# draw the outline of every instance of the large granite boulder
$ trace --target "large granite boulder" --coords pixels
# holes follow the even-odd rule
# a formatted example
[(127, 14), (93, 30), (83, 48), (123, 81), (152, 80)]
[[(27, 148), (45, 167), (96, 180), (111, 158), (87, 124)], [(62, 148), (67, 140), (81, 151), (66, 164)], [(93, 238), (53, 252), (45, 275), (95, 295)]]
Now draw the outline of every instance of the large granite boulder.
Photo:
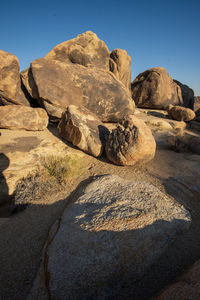
[(70, 142), (75, 146), (88, 153), (96, 157), (100, 156), (103, 152), (106, 140), (106, 137), (109, 133), (109, 131), (94, 114), (89, 111), (83, 107), (79, 107), (72, 105), (70, 105), (65, 113), (63, 113), (61, 120), (58, 125), (58, 129), (60, 137)]
[(174, 106), (170, 105), (168, 108), (168, 113), (171, 118), (178, 121), (190, 121), (194, 119), (195, 117), (196, 116), (194, 111), (188, 108), (180, 106)]
[(109, 160), (118, 165), (131, 165), (142, 164), (146, 163), (154, 158), (156, 149), (156, 144), (153, 136), (150, 129), (148, 127), (144, 122), (144, 121), (132, 115), (130, 115), (122, 120), (122, 122), (118, 124), (117, 128), (112, 130), (107, 140), (106, 146), (105, 151), (106, 149), (106, 155)]
[(109, 70), (109, 51), (106, 45), (103, 41), (98, 38), (96, 34), (90, 31), (88, 31), (79, 35), (73, 39), (62, 43), (54, 47), (45, 57), (46, 58), (52, 60), (56, 60), (67, 63), (73, 63), (82, 65), (86, 67), (95, 67), (104, 69)]
[(7, 106), (0, 106), (0, 128), (11, 129), (15, 129), (36, 130), (43, 130), (47, 127), (48, 123), (48, 116), (45, 110), (41, 108), (33, 108), (20, 105), (21, 106), (15, 105), (11, 105)]
[[(115, 175), (107, 175), (98, 178), (79, 191), (73, 202), (65, 210), (62, 216), (51, 230), (44, 252), (44, 258), (33, 288), (28, 299), (45, 299), (45, 292), (47, 292), (50, 299), (130, 299), (134, 292), (134, 282), (141, 278), (150, 267), (155, 264), (160, 255), (165, 253), (173, 240), (189, 228), (191, 219), (189, 212), (148, 182), (138, 182), (128, 181)], [(44, 282), (47, 287), (42, 288)]]
[(133, 113), (135, 107), (134, 102), (129, 95), (125, 87), (109, 72), (95, 68), (89, 68), (76, 64), (68, 64), (57, 61), (53, 61), (42, 58), (31, 63), (31, 71), (28, 72), (28, 80), (24, 80), (24, 83), (28, 90), (32, 90), (32, 96), (36, 97), (40, 103), (47, 111), (52, 120), (61, 118), (62, 112), (66, 111), (67, 107), (71, 104), (85, 107), (94, 113), (104, 122), (116, 122), (128, 113)]
[(181, 88), (181, 91), (183, 100), (183, 104), (184, 106), (189, 108), (193, 110), (194, 108), (194, 91), (189, 87), (176, 80), (173, 81)]
[(131, 58), (127, 53), (125, 50), (120, 49), (116, 49), (112, 51), (110, 55), (110, 71), (114, 73), (116, 77), (117, 78), (122, 82), (129, 92), (131, 92)]
[(24, 94), (23, 91), (21, 87), (21, 83), (19, 69), (19, 62), (16, 56), (12, 54), (0, 50), (0, 105), (3, 105), (14, 104), (30, 106), (30, 104), (28, 100)]
[(131, 84), (132, 96), (137, 106), (143, 108), (148, 108), (165, 109), (169, 104), (176, 105), (183, 105), (183, 101), (180, 87), (176, 84), (165, 69), (161, 67), (156, 67), (139, 74), (136, 78)]
[(189, 270), (183, 275), (179, 278), (171, 285), (165, 289), (153, 298), (152, 300), (196, 300), (200, 299), (200, 261), (198, 260), (195, 264), (191, 266)]

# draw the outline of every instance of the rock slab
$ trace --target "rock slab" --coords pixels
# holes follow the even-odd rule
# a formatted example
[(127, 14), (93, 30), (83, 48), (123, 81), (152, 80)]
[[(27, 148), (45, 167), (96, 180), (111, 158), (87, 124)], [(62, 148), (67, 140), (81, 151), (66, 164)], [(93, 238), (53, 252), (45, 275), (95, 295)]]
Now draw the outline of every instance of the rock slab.
[[(115, 175), (106, 175), (98, 178), (86, 186), (79, 195), (75, 202), (70, 204), (64, 212), (60, 221), (52, 229), (45, 250), (44, 268), (48, 278), (45, 282), (47, 283), (48, 295), (53, 299), (111, 299), (131, 297), (133, 290), (133, 281), (142, 277), (147, 270), (168, 247), (175, 238), (190, 227), (190, 215), (188, 211), (147, 182), (137, 182), (127, 181)], [(40, 297), (42, 292), (40, 288), (40, 272), (31, 293), (29, 299), (46, 299)]]
[[(57, 61), (53, 61), (41, 58), (31, 63), (31, 71), (27, 75), (34, 77), (30, 84), (35, 83), (35, 87), (32, 87), (33, 90), (38, 90), (34, 94), (43, 107), (45, 108), (52, 119), (60, 119), (63, 111), (64, 113), (70, 104), (78, 106), (84, 106), (99, 117), (102, 122), (114, 122), (119, 120), (125, 115), (129, 113), (133, 113), (135, 106), (134, 102), (129, 95), (125, 87), (110, 73), (97, 68), (87, 68), (78, 64), (68, 64)], [(30, 80), (26, 80), (25, 84)], [(30, 85), (27, 90), (31, 88)]]
[(48, 116), (45, 110), (41, 108), (33, 108), (20, 105), (21, 106), (15, 105), (11, 105), (7, 106), (0, 106), (0, 128), (9, 129), (14, 129), (37, 130), (43, 130), (47, 127), (48, 123)]
[(107, 140), (106, 147), (105, 149), (107, 158), (114, 163), (118, 165), (131, 165), (142, 164), (146, 163), (154, 158), (156, 149), (156, 143), (150, 129), (144, 122), (143, 120), (139, 119), (133, 115), (130, 115), (123, 119), (122, 122), (118, 124), (117, 128), (112, 130)]
[(92, 113), (83, 107), (78, 107), (74, 105), (70, 105), (65, 113), (63, 113), (61, 120), (58, 125), (58, 129), (60, 137), (70, 142), (75, 146), (84, 151), (96, 157), (100, 156), (104, 149), (105, 145), (106, 137), (109, 133), (109, 131), (99, 119)]

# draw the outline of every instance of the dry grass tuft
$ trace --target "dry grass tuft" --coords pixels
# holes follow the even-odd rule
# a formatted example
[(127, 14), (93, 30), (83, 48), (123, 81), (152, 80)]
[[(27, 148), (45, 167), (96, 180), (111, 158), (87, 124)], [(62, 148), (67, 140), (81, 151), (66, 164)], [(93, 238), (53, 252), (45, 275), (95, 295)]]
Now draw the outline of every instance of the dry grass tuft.
[(12, 212), (17, 212), (25, 209), (28, 205), (33, 203), (41, 199), (46, 198), (55, 193), (59, 192), (72, 180), (79, 176), (83, 172), (85, 165), (81, 159), (76, 156), (71, 157), (67, 156), (63, 157), (57, 156), (46, 156), (42, 161), (40, 166), (36, 169), (34, 173), (30, 174), (25, 178), (22, 178), (18, 183), (16, 187), (15, 191), (13, 195), (13, 199)]

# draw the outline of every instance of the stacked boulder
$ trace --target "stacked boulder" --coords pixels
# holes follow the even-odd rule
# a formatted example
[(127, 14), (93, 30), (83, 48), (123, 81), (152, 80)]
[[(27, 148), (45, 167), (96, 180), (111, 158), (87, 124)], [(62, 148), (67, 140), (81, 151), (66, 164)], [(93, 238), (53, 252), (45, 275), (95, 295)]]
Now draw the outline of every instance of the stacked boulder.
[(138, 75), (131, 85), (132, 96), (137, 106), (143, 108), (166, 109), (169, 105), (173, 105), (184, 106), (193, 109), (194, 101), (194, 92), (188, 87), (175, 80), (173, 80), (166, 70), (162, 67), (157, 67), (150, 69), (143, 72)]

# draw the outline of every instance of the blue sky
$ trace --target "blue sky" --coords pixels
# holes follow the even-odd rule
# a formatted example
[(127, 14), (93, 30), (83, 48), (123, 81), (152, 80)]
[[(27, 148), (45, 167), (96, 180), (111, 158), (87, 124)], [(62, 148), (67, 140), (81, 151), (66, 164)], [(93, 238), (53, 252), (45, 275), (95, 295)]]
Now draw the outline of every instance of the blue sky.
[(80, 0), (72, 1), (54, 0), (44, 1), (40, 0), (28, 1), (1, 0), (0, 7), (1, 11), (0, 42), (0, 49), (14, 54), (19, 58), (21, 70), (29, 66), (30, 62), (37, 58), (42, 57), (47, 53), (56, 45), (90, 29), (97, 34), (100, 39), (104, 40), (110, 51), (116, 48), (125, 49), (132, 58), (132, 80), (141, 72), (152, 67), (159, 66), (165, 67), (171, 76), (194, 89), (196, 95), (200, 95), (200, 0), (169, 0), (165, 1), (161, 0), (121, 1), (96, 1)]

